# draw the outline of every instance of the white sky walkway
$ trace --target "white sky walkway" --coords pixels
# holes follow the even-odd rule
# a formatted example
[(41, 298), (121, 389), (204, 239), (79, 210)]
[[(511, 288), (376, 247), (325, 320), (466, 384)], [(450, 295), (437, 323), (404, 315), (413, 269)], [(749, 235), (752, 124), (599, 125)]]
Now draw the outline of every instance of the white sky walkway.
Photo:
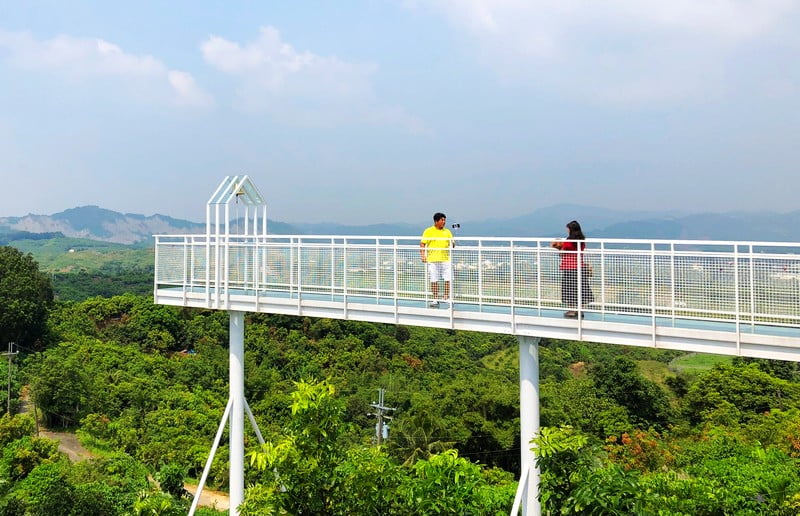
[(428, 308), (430, 290), (419, 254), (419, 237), (161, 235), (156, 237), (155, 302), (181, 306), (330, 318), (490, 332), (775, 359), (800, 361), (800, 244), (702, 241), (587, 240), (587, 248), (582, 254), (594, 272), (588, 280), (596, 302), (579, 308), (583, 318), (565, 320), (560, 299), (559, 251), (549, 247), (550, 239), (457, 238), (451, 258), (454, 276), (452, 298), (438, 308)]

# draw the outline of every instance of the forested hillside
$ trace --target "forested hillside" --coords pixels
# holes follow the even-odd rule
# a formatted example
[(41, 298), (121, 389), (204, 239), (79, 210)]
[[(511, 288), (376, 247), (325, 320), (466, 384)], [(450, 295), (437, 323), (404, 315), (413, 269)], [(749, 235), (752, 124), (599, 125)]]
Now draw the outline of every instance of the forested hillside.
[[(260, 447), (252, 431), (246, 436), (248, 489), (242, 514), (508, 514), (516, 487), (520, 442), (517, 344), (510, 336), (293, 317), (250, 314), (246, 334), (246, 395), (268, 445)], [(26, 384), (42, 425), (74, 431), (100, 458), (71, 465), (51, 441), (35, 437), (34, 421), (28, 414), (0, 419), (0, 514), (91, 514), (185, 514), (190, 501), (182, 490), (182, 479), (199, 477), (227, 399), (227, 313), (156, 306), (149, 297), (130, 294), (73, 301), (53, 300), (47, 289), (50, 277), (37, 272), (29, 256), (10, 250), (1, 277), (27, 286), (36, 277), (44, 289), (15, 291), (46, 310), (24, 320), (41, 319), (41, 327), (18, 340), (21, 366), (13, 372), (12, 398), (17, 401)], [(731, 360), (702, 361), (673, 352), (544, 339), (541, 345), (541, 415), (543, 428), (539, 440), (543, 508), (550, 514), (797, 514), (800, 510), (800, 385), (795, 363)], [(372, 406), (381, 387), (393, 411), (386, 440), (378, 447)], [(225, 490), (228, 472), (225, 438), (209, 477), (213, 486)], [(0, 323), (15, 320), (9, 305), (0, 302)], [(28, 268), (13, 268), (7, 263), (26, 263)]]

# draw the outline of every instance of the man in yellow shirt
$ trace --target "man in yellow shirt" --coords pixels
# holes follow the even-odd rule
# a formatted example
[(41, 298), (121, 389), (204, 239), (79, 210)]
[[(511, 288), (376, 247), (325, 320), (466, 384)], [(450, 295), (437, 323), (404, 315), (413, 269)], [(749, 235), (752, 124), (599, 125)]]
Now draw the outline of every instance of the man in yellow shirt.
[(438, 212), (433, 215), (434, 225), (426, 229), (423, 233), (420, 245), (420, 253), (422, 261), (427, 264), (428, 274), (431, 285), (433, 299), (430, 304), (431, 307), (439, 307), (439, 281), (444, 280), (443, 299), (449, 299), (450, 283), (452, 275), (449, 249), (453, 246), (452, 233), (445, 228), (446, 218), (445, 214)]

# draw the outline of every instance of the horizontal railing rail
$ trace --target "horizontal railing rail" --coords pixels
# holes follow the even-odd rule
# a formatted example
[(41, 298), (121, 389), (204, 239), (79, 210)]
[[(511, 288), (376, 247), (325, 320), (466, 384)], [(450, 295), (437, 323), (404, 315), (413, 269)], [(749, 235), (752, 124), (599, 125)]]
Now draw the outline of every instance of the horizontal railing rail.
[[(594, 300), (587, 304), (578, 295), (578, 312), (609, 314), (640, 314), (645, 316), (734, 322), (738, 324), (800, 326), (800, 243), (675, 240), (588, 239), (584, 250), (570, 252), (579, 255), (572, 261), (586, 267), (586, 273), (577, 275), (579, 292), (587, 282)], [(391, 236), (275, 235), (256, 236), (216, 235), (156, 235), (155, 288), (205, 293), (210, 302), (234, 294), (265, 296), (275, 293), (300, 297), (306, 295), (342, 297), (346, 302), (358, 298), (401, 300), (429, 300), (431, 293), (425, 265), (420, 258), (419, 237)], [(562, 309), (560, 262), (567, 253), (551, 247), (552, 238), (488, 238), (455, 237), (449, 256), (453, 274), (450, 302), (540, 310)]]

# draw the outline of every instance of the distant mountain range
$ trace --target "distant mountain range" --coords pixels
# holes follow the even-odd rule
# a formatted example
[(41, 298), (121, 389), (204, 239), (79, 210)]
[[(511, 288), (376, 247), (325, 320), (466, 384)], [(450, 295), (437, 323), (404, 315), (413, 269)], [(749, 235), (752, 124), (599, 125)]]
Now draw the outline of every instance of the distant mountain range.
[(0, 234), (13, 232), (44, 233), (60, 233), (64, 236), (127, 244), (135, 243), (150, 239), (153, 234), (168, 233), (186, 233), (199, 232), (205, 225), (157, 214), (150, 216), (129, 213), (125, 214), (95, 206), (83, 206), (48, 215), (29, 214), (22, 217), (8, 217), (0, 218)]
[[(566, 223), (574, 219), (581, 222), (587, 237), (606, 238), (685, 239), (780, 241), (800, 242), (800, 211), (785, 213), (761, 212), (742, 212), (687, 214), (675, 212), (648, 212), (615, 210), (586, 206), (559, 204), (513, 218), (474, 221), (448, 220), (448, 224), (461, 224), (455, 236), (540, 237), (564, 236)], [(174, 218), (159, 214), (149, 216), (117, 212), (95, 206), (83, 206), (48, 215), (28, 215), (20, 217), (0, 217), (0, 244), (10, 240), (31, 239), (45, 239), (59, 236), (76, 237), (124, 244), (147, 243), (154, 234), (202, 233), (206, 229), (204, 224)], [(416, 224), (400, 223), (393, 224), (347, 225), (332, 223), (289, 223), (278, 221), (269, 221), (268, 231), (273, 234), (366, 235), (408, 236), (420, 234), (432, 221), (423, 219)]]

